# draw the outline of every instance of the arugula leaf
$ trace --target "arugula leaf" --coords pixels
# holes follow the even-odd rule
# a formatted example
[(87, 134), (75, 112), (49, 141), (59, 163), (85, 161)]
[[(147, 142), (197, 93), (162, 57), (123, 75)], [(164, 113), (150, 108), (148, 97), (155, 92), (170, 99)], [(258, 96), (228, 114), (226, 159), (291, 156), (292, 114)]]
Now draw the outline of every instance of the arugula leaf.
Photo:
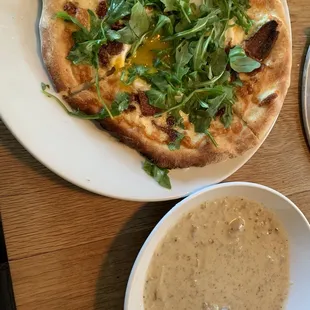
[(120, 33), (114, 30), (110, 29), (106, 29), (106, 36), (109, 42), (110, 41), (115, 41), (120, 39), (121, 37)]
[[(63, 102), (56, 96), (47, 91), (51, 87), (47, 84), (41, 83), (41, 89), (42, 91), (47, 97), (52, 98), (57, 101), (57, 102), (65, 111), (67, 113), (71, 116), (77, 117), (78, 118), (91, 120), (104, 119), (110, 117), (110, 116), (106, 109), (103, 109), (98, 113), (90, 115), (78, 110), (69, 110)], [(117, 116), (119, 115), (128, 108), (129, 104), (129, 94), (125, 93), (126, 92), (122, 92), (117, 94), (111, 106), (111, 112), (113, 116)]]
[(101, 119), (108, 117), (108, 113), (103, 108), (99, 113), (95, 114), (89, 115), (81, 111), (77, 110), (70, 111), (62, 101), (56, 96), (47, 91), (51, 88), (50, 87), (49, 85), (42, 82), (41, 85), (41, 89), (43, 94), (50, 98), (54, 99), (68, 115), (82, 119), (92, 120)]
[(129, 101), (129, 94), (124, 92), (120, 92), (122, 93), (117, 93), (117, 94), (111, 106), (111, 111), (114, 117), (119, 115), (128, 108), (130, 102)]
[(192, 111), (189, 115), (189, 119), (191, 123), (193, 123), (195, 130), (195, 132), (200, 133), (205, 133), (205, 132), (210, 126), (212, 119), (212, 118), (206, 110), (195, 110), (197, 111)]
[(233, 116), (232, 115), (232, 106), (231, 102), (225, 106), (225, 110), (223, 115), (221, 117), (221, 121), (224, 125), (226, 129), (227, 128), (230, 127), (232, 120)]
[(253, 24), (252, 20), (249, 17), (246, 12), (250, 8), (249, 1), (247, 0), (231, 0), (233, 5), (232, 4), (231, 14), (237, 18), (236, 23), (244, 29), (246, 33), (248, 33)]
[(189, 51), (189, 47), (188, 49), (189, 44), (190, 43), (186, 42), (185, 43), (176, 49), (175, 62), (174, 68), (174, 72), (176, 73), (177, 78), (181, 81), (184, 75), (188, 73), (189, 69), (189, 68), (186, 67), (189, 62), (193, 56)]
[(161, 168), (160, 168), (150, 161), (149, 160), (145, 160), (143, 164), (143, 170), (149, 175), (154, 178), (155, 181), (164, 188), (171, 189), (171, 185), (170, 180), (168, 175), (169, 171), (169, 170)]
[(129, 85), (132, 84), (137, 77), (142, 77), (146, 76), (149, 70), (149, 68), (145, 66), (141, 65), (132, 65), (127, 71), (125, 70), (124, 69), (121, 75), (121, 80), (125, 85)]
[(184, 137), (184, 134), (183, 134), (179, 132), (177, 132), (177, 136), (175, 140), (174, 141), (169, 143), (168, 146), (169, 150), (174, 151), (180, 149), (180, 146), (182, 141)]
[(196, 47), (193, 54), (193, 70), (195, 71), (200, 70), (201, 67), (206, 61), (203, 60), (203, 56), (204, 56), (202, 51), (204, 40), (205, 42), (205, 36), (203, 33), (200, 38), (198, 42), (197, 43)]
[(219, 47), (216, 51), (211, 54), (211, 59), (210, 63), (212, 70), (212, 74), (213, 72), (214, 76), (218, 76), (222, 74), (225, 71), (228, 61), (227, 55), (224, 49), (220, 48)]
[(138, 39), (137, 37), (130, 27), (131, 26), (127, 26), (121, 29), (116, 33), (118, 33), (120, 37), (119, 41), (126, 44), (132, 44)]
[(149, 17), (148, 17), (143, 5), (139, 2), (135, 2), (137, 3), (132, 7), (130, 20), (129, 21), (129, 25), (130, 27), (137, 37), (141, 37), (144, 34), (149, 30), (150, 24)]
[(175, 26), (175, 32), (178, 33), (183, 31), (189, 28), (191, 24), (192, 23), (187, 21), (189, 20), (185, 19), (181, 19)]
[(105, 36), (104, 30), (102, 27), (102, 20), (98, 18), (96, 14), (91, 10), (87, 9), (88, 13), (90, 22), (89, 39), (90, 38), (94, 39), (98, 37), (99, 34), (101, 34)]
[(177, 0), (160, 0), (165, 6), (164, 12), (178, 11), (178, 7)]
[(184, 120), (180, 114), (180, 110), (176, 109), (172, 111), (169, 114), (174, 118), (175, 122), (175, 126), (177, 126), (183, 129), (184, 129)]
[(149, 100), (149, 104), (158, 108), (162, 109), (166, 109), (165, 100), (166, 102), (166, 94), (165, 94), (160, 91), (153, 89), (149, 89), (151, 90), (146, 91), (146, 95), (147, 95)]
[(182, 81), (183, 78), (189, 71), (190, 70), (189, 67), (182, 67), (177, 64), (173, 65), (176, 76), (179, 81)]
[(172, 35), (173, 33), (173, 26), (170, 18), (166, 16), (161, 14), (162, 15), (159, 15), (157, 23), (153, 31), (152, 36), (153, 36), (160, 33), (161, 30), (164, 30), (168, 35)]
[(242, 72), (246, 73), (251, 72), (256, 69), (260, 68), (261, 64), (255, 60), (247, 56), (244, 50), (241, 46), (235, 46), (234, 48), (230, 50), (229, 55), (229, 59), (230, 65), (233, 70), (237, 72)]
[(132, 3), (130, 1), (124, 0), (110, 0), (109, 3), (109, 7), (107, 13), (105, 22), (110, 25), (114, 24), (117, 21), (130, 14), (131, 12), (132, 7)]
[(177, 38), (184, 37), (191, 35), (200, 31), (205, 30), (207, 25), (213, 23), (215, 18), (218, 13), (220, 13), (220, 12), (219, 8), (218, 10), (215, 10), (207, 16), (202, 18), (199, 18), (196, 23), (193, 27), (187, 30), (180, 32), (179, 32), (172, 36), (165, 38), (164, 41), (166, 41), (173, 40)]
[(205, 132), (205, 133), (209, 138), (215, 147), (218, 147), (218, 144), (215, 139), (212, 135), (207, 129)]
[(183, 67), (184, 66), (188, 64), (192, 57), (193, 56), (189, 51), (188, 47), (189, 43), (187, 42), (185, 42), (182, 46), (176, 49), (176, 57), (175, 55), (176, 62), (178, 65)]
[(70, 15), (66, 12), (64, 11), (60, 11), (55, 14), (55, 18), (59, 18), (69, 22), (71, 22), (78, 26), (78, 27), (86, 33), (88, 33), (87, 27), (86, 29), (75, 17), (74, 17)]
[(99, 50), (101, 46), (107, 42), (107, 41), (106, 37), (105, 39), (87, 41), (82, 43), (76, 44), (74, 46), (69, 53), (67, 57), (68, 60), (72, 61), (74, 65), (85, 64), (92, 65), (96, 68), (98, 68), (99, 64), (97, 60)]
[(226, 93), (223, 93), (223, 94), (212, 99), (209, 99), (208, 102), (209, 107), (208, 110), (207, 110), (210, 116), (210, 117), (214, 118), (217, 113), (221, 107), (221, 106), (223, 102), (226, 97)]
[(166, 92), (167, 87), (168, 89), (169, 84), (164, 75), (162, 72), (157, 73), (159, 74), (151, 74), (147, 76), (144, 76), (145, 79), (160, 91), (162, 92)]

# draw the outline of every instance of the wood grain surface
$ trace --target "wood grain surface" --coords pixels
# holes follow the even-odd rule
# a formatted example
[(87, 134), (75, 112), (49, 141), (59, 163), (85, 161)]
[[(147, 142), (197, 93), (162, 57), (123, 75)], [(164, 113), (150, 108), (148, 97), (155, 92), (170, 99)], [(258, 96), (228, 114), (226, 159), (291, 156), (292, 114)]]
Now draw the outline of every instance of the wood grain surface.
[[(143, 203), (122, 201), (99, 196), (85, 191), (61, 179), (39, 163), (25, 150), (2, 124), (0, 124), (1, 143), (0, 147), (1, 177), (0, 206), (12, 276), (17, 308), (23, 310), (38, 309), (42, 310), (57, 309), (94, 309), (115, 310), (122, 309), (126, 283), (134, 260), (142, 244), (154, 226), (176, 201), (157, 203)], [(292, 84), (278, 120), (274, 128), (264, 144), (248, 163), (227, 180), (232, 181), (249, 181), (263, 184), (280, 191), (296, 203), (310, 220), (310, 157), (302, 129), (299, 98), (299, 83), (306, 46), (310, 40), (310, 0), (289, 0), (292, 21), (293, 35), (293, 57)]]

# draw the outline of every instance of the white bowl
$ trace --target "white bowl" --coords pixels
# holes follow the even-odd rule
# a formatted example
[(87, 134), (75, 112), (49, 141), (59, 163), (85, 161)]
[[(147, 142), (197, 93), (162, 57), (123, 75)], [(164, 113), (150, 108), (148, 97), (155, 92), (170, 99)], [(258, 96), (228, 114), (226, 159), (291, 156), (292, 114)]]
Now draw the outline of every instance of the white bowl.
[(233, 182), (231, 183), (224, 183), (209, 187), (197, 192), (181, 201), (165, 215), (161, 221), (156, 226), (145, 242), (136, 260), (131, 273), (127, 287), (125, 301), (125, 310), (144, 310), (143, 293), (148, 267), (154, 252), (158, 244), (166, 234), (178, 221), (183, 216), (207, 200), (212, 200), (226, 196), (241, 196), (261, 203), (268, 208), (272, 209), (283, 223), (288, 233), (290, 245), (290, 280), (292, 284), (290, 288), (288, 299), (286, 305), (287, 310), (310, 310), (310, 287), (309, 283), (310, 275), (310, 227), (308, 221), (296, 205), (283, 195), (276, 191), (262, 185), (244, 182)]

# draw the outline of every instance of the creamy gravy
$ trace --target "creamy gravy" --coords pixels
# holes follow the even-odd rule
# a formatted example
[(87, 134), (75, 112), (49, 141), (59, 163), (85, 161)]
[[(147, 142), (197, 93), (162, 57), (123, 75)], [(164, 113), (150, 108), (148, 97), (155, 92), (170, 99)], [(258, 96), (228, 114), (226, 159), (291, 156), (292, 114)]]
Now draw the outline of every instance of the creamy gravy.
[(274, 310), (283, 309), (289, 286), (289, 249), (287, 235), (282, 225), (273, 212), (265, 208), (261, 204), (241, 198), (233, 197), (229, 197), (215, 201), (206, 203), (182, 218), (175, 227), (170, 230), (157, 249), (150, 264), (144, 291), (144, 306), (146, 310), (184, 310), (241, 310), (245, 309)]

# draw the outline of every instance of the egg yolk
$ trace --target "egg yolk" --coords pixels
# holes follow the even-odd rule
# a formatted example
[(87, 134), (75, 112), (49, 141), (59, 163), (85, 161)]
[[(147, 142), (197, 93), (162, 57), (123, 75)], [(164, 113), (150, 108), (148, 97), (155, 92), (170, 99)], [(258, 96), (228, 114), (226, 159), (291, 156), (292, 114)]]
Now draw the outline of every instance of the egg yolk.
[(135, 56), (132, 57), (130, 61), (131, 64), (142, 65), (149, 67), (153, 67), (153, 61), (156, 57), (156, 50), (163, 50), (169, 47), (169, 43), (165, 42), (162, 42), (159, 35), (156, 36), (145, 40), (145, 41), (137, 50)]

